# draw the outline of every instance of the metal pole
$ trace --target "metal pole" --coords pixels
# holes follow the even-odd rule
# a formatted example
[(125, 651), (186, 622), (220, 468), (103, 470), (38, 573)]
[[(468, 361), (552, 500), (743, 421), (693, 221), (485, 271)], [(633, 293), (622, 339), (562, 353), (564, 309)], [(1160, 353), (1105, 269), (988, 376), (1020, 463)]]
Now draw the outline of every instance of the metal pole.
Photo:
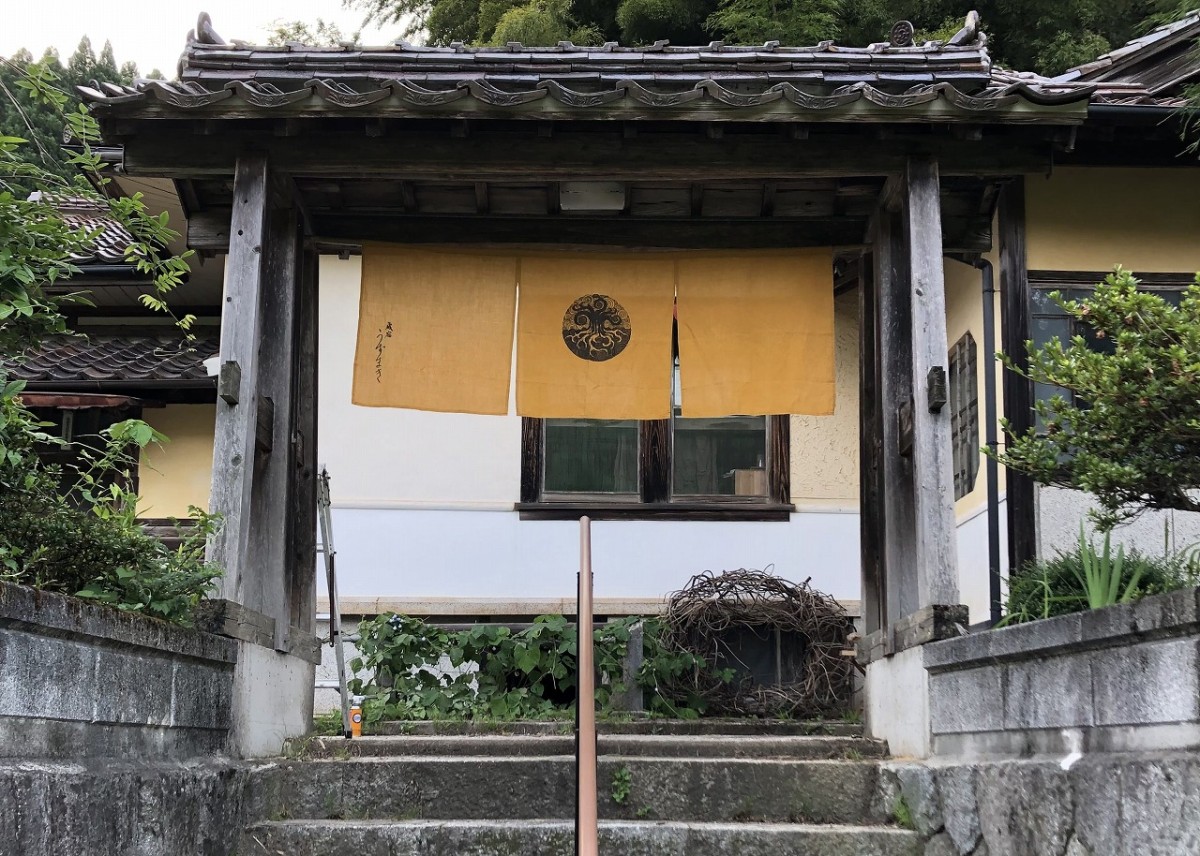
[(345, 658), (341, 628), (340, 606), (337, 590), (335, 565), (336, 551), (333, 541), (329, 481), (329, 474), (323, 465), (318, 478), (317, 492), (321, 545), (319, 549), (323, 554), (328, 588), (330, 641), (334, 649), (340, 695), (343, 730), (343, 737), (352, 739), (351, 708), (347, 683)]
[(577, 666), (576, 743), (577, 778), (576, 833), (576, 856), (598, 856), (597, 743), (596, 739), (593, 640), (592, 572), (591, 557), (590, 519), (585, 516), (580, 519), (580, 571), (578, 576), (577, 623)]
[[(979, 258), (974, 261), (974, 266), (982, 273), (984, 377), (984, 395), (985, 409), (984, 420), (986, 445), (994, 456), (998, 447), (997, 427), (995, 319), (994, 312), (995, 293), (993, 267), (989, 259)], [(990, 604), (990, 617), (993, 624), (1001, 620), (1002, 612), (998, 487), (998, 464), (990, 454), (985, 460), (986, 474)]]

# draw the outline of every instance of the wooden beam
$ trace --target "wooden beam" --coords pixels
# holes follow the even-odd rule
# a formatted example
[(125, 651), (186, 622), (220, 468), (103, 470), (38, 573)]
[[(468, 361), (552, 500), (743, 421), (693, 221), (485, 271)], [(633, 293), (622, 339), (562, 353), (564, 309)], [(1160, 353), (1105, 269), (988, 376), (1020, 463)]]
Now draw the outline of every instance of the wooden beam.
[(261, 296), (264, 273), (264, 246), (267, 239), (268, 159), (260, 153), (245, 153), (238, 159), (235, 177), (229, 253), (226, 264), (221, 334), (221, 360), (237, 367), (240, 380), (234, 403), (218, 398), (215, 428), (211, 510), (222, 517), (222, 525), (208, 546), (208, 560), (224, 570), (217, 584), (220, 598), (245, 604), (256, 573), (251, 557), (252, 493), (254, 479), (258, 389), (257, 385), (261, 320)]
[(395, 218), (366, 215), (317, 217), (317, 235), (328, 240), (395, 240), (401, 235), (406, 243), (465, 243), (593, 245), (695, 249), (819, 246), (861, 246), (866, 224), (866, 219), (817, 219), (764, 221), (724, 219), (645, 220), (633, 217), (611, 218), (455, 218), (451, 217)]
[(958, 603), (958, 580), (950, 415), (948, 407), (937, 404), (931, 393), (931, 377), (940, 369), (944, 381), (947, 356), (946, 308), (938, 167), (933, 159), (915, 158), (909, 162), (905, 177), (904, 210), (905, 232), (908, 240), (912, 321), (913, 442), (912, 451), (915, 490), (916, 556), (918, 607)]
[[(655, 218), (626, 215), (625, 222), (615, 217), (589, 217), (548, 215), (521, 217), (490, 215), (412, 215), (408, 213), (351, 213), (326, 209), (313, 212), (315, 234), (333, 241), (396, 240), (399, 235), (408, 243), (444, 243), (450, 235), (461, 241), (481, 243), (573, 243), (581, 245), (648, 246), (671, 246), (684, 248), (806, 246), (861, 247), (869, 218), (858, 216), (815, 218)], [(187, 246), (201, 252), (220, 253), (228, 250), (229, 208), (213, 207), (190, 218), (187, 225)], [(991, 248), (990, 220), (953, 218), (944, 221), (945, 252), (982, 252)], [(548, 209), (557, 201), (557, 191), (553, 184), (548, 191)], [(699, 204), (700, 192), (693, 192), (693, 204)]]
[(785, 140), (775, 135), (727, 133), (719, 139), (643, 132), (627, 138), (617, 133), (563, 132), (550, 137), (477, 133), (462, 138), (413, 132), (380, 138), (313, 135), (284, 139), (253, 133), (240, 134), (228, 123), (222, 135), (203, 137), (178, 128), (173, 132), (142, 132), (125, 137), (124, 169), (128, 174), (184, 178), (232, 175), (239, 150), (248, 144), (262, 146), (278, 169), (300, 177), (332, 176), (470, 181), (503, 180), (692, 180), (701, 175), (711, 179), (786, 179), (899, 174), (912, 154), (937, 157), (942, 175), (1003, 176), (1047, 171), (1051, 166), (1050, 144), (998, 140), (990, 145), (938, 137), (901, 136), (884, 141), (856, 134), (815, 135), (805, 140)]
[(669, 419), (640, 421), (639, 462), (640, 492), (642, 503), (657, 503), (669, 500), (671, 493), (671, 470), (670, 459), (671, 437), (671, 423)]
[[(1027, 367), (1028, 357), (1025, 343), (1030, 339), (1030, 288), (1028, 278), (1025, 237), (1025, 191), (1023, 178), (1016, 178), (1002, 189), (998, 203), (999, 253), (1001, 303), (1001, 348), (1021, 368)], [(1037, 522), (1033, 481), (1026, 475), (1006, 469), (1006, 511), (1010, 570), (1020, 569), (1037, 556)], [(1023, 434), (1033, 425), (1033, 398), (1031, 383), (1014, 371), (1005, 369), (1003, 375), (1003, 413), (1016, 433)]]
[(900, 414), (903, 408), (910, 407), (913, 393), (911, 319), (911, 302), (907, 248), (899, 213), (889, 210), (885, 194), (875, 221), (873, 252), (873, 271), (877, 345), (876, 359), (879, 365), (877, 401), (880, 436), (880, 477), (882, 532), (869, 535), (881, 541), (881, 563), (885, 576), (879, 589), (881, 626), (915, 610), (917, 599), (912, 457), (902, 453)]
[(539, 418), (522, 417), (521, 474), (520, 493), (521, 503), (537, 503), (541, 498), (543, 469), (544, 420)]

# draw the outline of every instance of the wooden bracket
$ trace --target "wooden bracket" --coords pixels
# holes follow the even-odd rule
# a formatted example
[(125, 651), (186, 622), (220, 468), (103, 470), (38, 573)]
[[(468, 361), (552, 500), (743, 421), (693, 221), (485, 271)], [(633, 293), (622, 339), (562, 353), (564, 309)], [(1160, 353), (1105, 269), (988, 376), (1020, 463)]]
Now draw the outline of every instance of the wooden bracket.
[(268, 455), (273, 450), (274, 404), (271, 398), (260, 396), (258, 400), (255, 443), (257, 451)]
[(929, 413), (939, 413), (948, 401), (946, 370), (943, 366), (932, 366), (929, 370), (926, 378), (928, 405)]
[(914, 440), (914, 426), (913, 401), (911, 396), (899, 406), (897, 413), (898, 435), (898, 450), (901, 456), (911, 456)]
[(241, 375), (240, 363), (234, 361), (226, 361), (221, 366), (218, 379), (218, 396), (230, 406), (236, 406), (239, 402)]

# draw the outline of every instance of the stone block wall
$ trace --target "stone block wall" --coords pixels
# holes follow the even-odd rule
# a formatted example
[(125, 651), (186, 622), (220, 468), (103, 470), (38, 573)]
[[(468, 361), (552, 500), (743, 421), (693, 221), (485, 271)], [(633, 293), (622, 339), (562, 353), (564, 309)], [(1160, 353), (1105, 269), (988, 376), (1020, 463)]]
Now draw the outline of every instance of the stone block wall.
[(931, 753), (934, 757), (970, 758), (996, 756), (1067, 755), (1071, 753), (1200, 749), (1200, 589), (1187, 589), (1112, 607), (1043, 620), (926, 645), (923, 656), (928, 673)]
[(226, 751), (229, 736), (232, 682), (237, 647), (229, 640), (67, 597), (0, 582), (0, 758), (97, 758), (180, 759)]

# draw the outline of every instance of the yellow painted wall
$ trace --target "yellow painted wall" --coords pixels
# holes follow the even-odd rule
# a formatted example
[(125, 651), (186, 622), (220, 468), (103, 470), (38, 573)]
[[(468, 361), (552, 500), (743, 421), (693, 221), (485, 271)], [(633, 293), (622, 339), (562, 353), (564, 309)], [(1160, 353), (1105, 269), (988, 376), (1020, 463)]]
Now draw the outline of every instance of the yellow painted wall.
[(169, 438), (169, 442), (143, 450), (139, 472), (139, 484), (142, 503), (139, 507), (139, 516), (151, 518), (187, 517), (189, 505), (208, 508), (213, 454), (213, 439), (215, 419), (215, 404), (173, 404), (160, 409), (146, 409), (143, 413), (144, 420)]
[(856, 291), (838, 297), (835, 306), (836, 375), (837, 390), (834, 415), (828, 416), (793, 416), (791, 423), (791, 498), (802, 510), (806, 507), (832, 506), (842, 508), (857, 508), (859, 499), (858, 352), (858, 296)]
[[(986, 431), (984, 426), (986, 353), (984, 349), (983, 328), (982, 275), (980, 271), (965, 264), (947, 259), (944, 264), (947, 308), (947, 335), (948, 347), (952, 347), (965, 333), (970, 332), (975, 341), (976, 349), (977, 386), (979, 398), (979, 445), (983, 445), (986, 439)], [(956, 501), (956, 515), (960, 520), (986, 504), (985, 456), (980, 452), (978, 471), (972, 491)], [(998, 350), (1000, 341), (999, 265), (994, 252), (985, 255), (993, 264), (997, 293), (994, 300), (995, 336)], [(1002, 393), (1002, 369), (998, 361), (995, 368), (998, 412), (1001, 408), (1000, 399)], [(1002, 495), (1005, 488), (1004, 471), (1002, 467), (999, 472), (998, 489)], [(997, 425), (997, 437), (1003, 437)]]
[(1193, 272), (1200, 270), (1200, 169), (1122, 169), (1077, 167), (1056, 169), (1049, 177), (1026, 178), (1026, 218), (1027, 261), (1029, 269), (1103, 271), (1119, 264), (1132, 271)]

